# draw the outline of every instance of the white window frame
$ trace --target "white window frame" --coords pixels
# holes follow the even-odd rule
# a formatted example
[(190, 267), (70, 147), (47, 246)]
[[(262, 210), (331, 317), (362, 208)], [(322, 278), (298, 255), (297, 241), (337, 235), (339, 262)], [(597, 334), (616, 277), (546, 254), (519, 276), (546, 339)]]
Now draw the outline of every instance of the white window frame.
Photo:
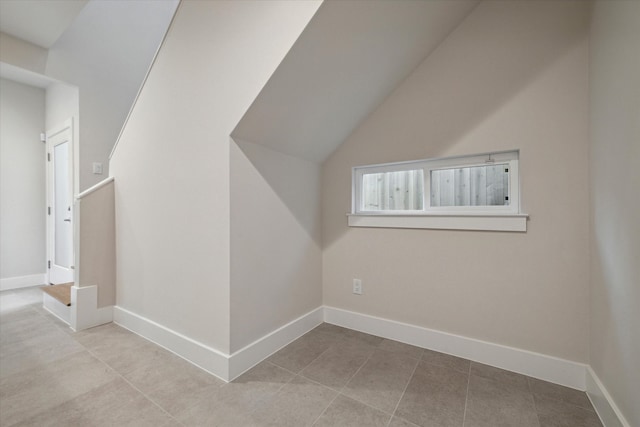
[[(514, 231), (526, 231), (526, 221), (529, 216), (520, 212), (519, 150), (506, 151), (451, 157), (360, 166), (352, 168), (352, 208), (349, 217), (349, 226), (360, 227), (418, 228)], [(504, 164), (509, 166), (509, 177), (508, 188), (509, 204), (497, 206), (431, 206), (431, 171), (445, 169), (478, 166), (489, 164)], [(420, 169), (424, 170), (424, 191), (423, 210), (382, 210), (378, 211), (364, 210), (362, 197), (363, 175), (379, 173)]]

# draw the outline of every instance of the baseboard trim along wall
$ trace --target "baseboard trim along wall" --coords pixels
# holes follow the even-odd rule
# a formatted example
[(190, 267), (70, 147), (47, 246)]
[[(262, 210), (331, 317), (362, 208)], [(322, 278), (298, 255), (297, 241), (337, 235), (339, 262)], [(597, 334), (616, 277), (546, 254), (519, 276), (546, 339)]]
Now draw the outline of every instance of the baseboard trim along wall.
[(228, 382), (240, 375), (285, 346), (314, 328), (323, 322), (323, 308), (320, 307), (294, 320), (230, 355), (185, 336), (142, 316), (136, 314), (116, 305), (113, 309), (113, 322), (155, 343), (210, 373)]
[(9, 278), (0, 279), (0, 291), (3, 291), (28, 287), (42, 285), (46, 284), (47, 279), (45, 274), (37, 274), (33, 275), (30, 275), (13, 277)]
[(457, 356), (587, 392), (605, 427), (630, 427), (590, 366), (583, 364), (529, 351), (421, 327), (391, 320), (326, 306), (318, 308), (294, 320), (230, 355), (224, 353), (116, 305), (113, 309), (113, 322), (155, 343), (225, 381), (230, 381), (317, 326), (324, 321), (328, 323), (421, 347)]
[(228, 381), (229, 375), (229, 356), (226, 354), (157, 323), (151, 320), (116, 305), (113, 310), (113, 322), (166, 349), (219, 378)]
[(325, 306), (325, 322), (432, 350), (449, 354), (507, 370), (523, 374), (583, 391), (585, 390), (585, 381), (586, 365), (542, 354), (448, 333), (377, 317)]
[(586, 391), (589, 398), (600, 418), (604, 426), (609, 427), (631, 427), (631, 425), (622, 414), (599, 378), (589, 365), (586, 374)]
[(324, 313), (323, 306), (318, 308), (290, 322), (267, 335), (239, 350), (231, 354), (229, 361), (229, 374), (231, 380), (237, 377), (271, 355), (319, 325), (323, 322)]

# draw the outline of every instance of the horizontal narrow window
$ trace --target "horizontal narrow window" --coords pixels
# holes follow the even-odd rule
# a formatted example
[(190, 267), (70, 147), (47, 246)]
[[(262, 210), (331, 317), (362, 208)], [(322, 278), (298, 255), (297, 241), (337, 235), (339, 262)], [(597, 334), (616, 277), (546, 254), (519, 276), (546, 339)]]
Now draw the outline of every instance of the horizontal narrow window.
[(423, 215), (436, 214), (440, 215), (519, 214), (519, 200), (518, 151), (512, 151), (443, 158), (353, 167), (352, 214), (377, 215)]

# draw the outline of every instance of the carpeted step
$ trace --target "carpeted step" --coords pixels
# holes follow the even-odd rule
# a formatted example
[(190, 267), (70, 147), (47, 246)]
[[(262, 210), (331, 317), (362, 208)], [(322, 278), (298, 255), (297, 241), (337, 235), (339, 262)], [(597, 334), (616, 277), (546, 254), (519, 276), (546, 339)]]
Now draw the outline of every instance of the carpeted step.
[(73, 283), (66, 283), (62, 284), (45, 286), (41, 287), (43, 291), (67, 306), (71, 306), (71, 286), (73, 286)]

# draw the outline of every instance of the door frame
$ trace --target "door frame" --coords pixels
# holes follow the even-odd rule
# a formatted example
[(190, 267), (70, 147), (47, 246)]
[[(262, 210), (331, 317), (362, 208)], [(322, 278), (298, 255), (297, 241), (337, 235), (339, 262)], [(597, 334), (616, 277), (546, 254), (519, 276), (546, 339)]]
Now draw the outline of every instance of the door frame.
[(47, 283), (51, 284), (51, 270), (54, 260), (55, 231), (54, 192), (53, 188), (54, 184), (53, 177), (53, 150), (51, 138), (65, 131), (69, 130), (68, 149), (68, 162), (70, 182), (68, 182), (71, 208), (70, 214), (72, 234), (71, 239), (72, 249), (72, 253), (71, 257), (73, 265), (70, 266), (73, 276), (71, 281), (76, 282), (77, 274), (75, 267), (77, 264), (76, 256), (77, 252), (75, 199), (76, 177), (75, 171), (76, 159), (76, 150), (74, 136), (73, 118), (69, 118), (59, 125), (54, 127), (46, 132), (46, 188), (47, 216), (46, 225), (47, 269)]

